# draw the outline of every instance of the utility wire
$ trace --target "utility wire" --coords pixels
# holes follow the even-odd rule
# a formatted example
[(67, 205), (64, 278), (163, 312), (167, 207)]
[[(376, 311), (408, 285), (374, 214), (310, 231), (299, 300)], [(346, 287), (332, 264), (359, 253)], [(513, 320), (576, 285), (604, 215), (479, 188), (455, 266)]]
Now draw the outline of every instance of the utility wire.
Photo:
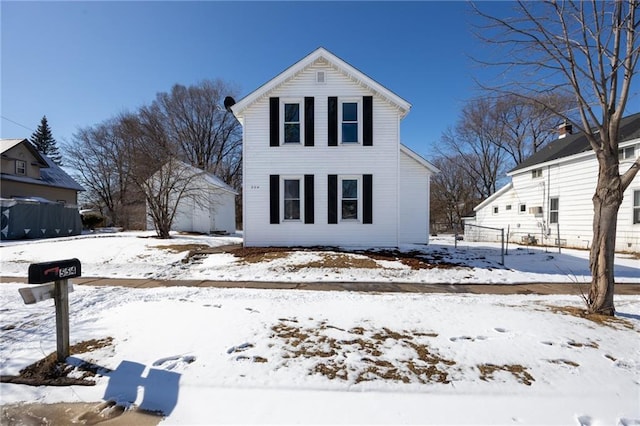
[(8, 118), (4, 116), (0, 115), (1, 118), (19, 126), (24, 128), (33, 132), (35, 132), (35, 130), (22, 124)]

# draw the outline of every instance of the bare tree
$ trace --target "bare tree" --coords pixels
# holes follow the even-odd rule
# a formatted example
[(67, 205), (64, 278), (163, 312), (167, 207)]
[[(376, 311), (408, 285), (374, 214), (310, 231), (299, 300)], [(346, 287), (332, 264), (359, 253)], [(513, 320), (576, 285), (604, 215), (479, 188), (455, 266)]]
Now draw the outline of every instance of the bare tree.
[(486, 198), (496, 191), (499, 180), (506, 170), (504, 159), (505, 154), (501, 147), (502, 130), (493, 113), (492, 115), (493, 105), (489, 99), (480, 98), (469, 101), (464, 107), (460, 117), (454, 128), (446, 130), (441, 139), (441, 144), (437, 149), (442, 156), (457, 156), (464, 160), (462, 165), (475, 184), (477, 191), (482, 198)]
[(195, 206), (215, 209), (215, 203), (213, 195), (204, 178), (206, 172), (182, 161), (179, 157), (179, 148), (166, 132), (163, 114), (157, 109), (156, 105), (141, 108), (137, 116), (129, 116), (121, 123), (127, 138), (127, 153), (128, 161), (131, 166), (131, 179), (144, 197), (146, 204), (148, 217), (152, 220), (158, 237), (164, 239), (170, 238), (170, 230), (182, 202), (188, 200)]
[(496, 125), (502, 129), (501, 137), (496, 139), (497, 143), (509, 156), (511, 160), (511, 166), (517, 165), (539, 150), (549, 142), (557, 138), (557, 127), (559, 123), (559, 117), (549, 108), (545, 104), (554, 105), (556, 110), (571, 110), (575, 104), (567, 95), (551, 93), (540, 96), (534, 100), (529, 99), (513, 94), (498, 96), (490, 113), (495, 116)]
[(206, 80), (195, 86), (174, 85), (169, 93), (159, 93), (149, 108), (161, 119), (167, 139), (177, 146), (184, 161), (200, 169), (212, 172), (228, 184), (232, 185), (237, 184), (237, 178), (241, 171), (241, 127), (233, 115), (221, 107), (225, 96), (234, 94), (234, 89), (220, 80)]
[(147, 213), (152, 220), (158, 237), (165, 239), (170, 238), (170, 231), (181, 204), (187, 200), (191, 201), (195, 206), (211, 208), (210, 201), (212, 201), (207, 194), (207, 188), (203, 185), (204, 179), (201, 179), (206, 172), (189, 165), (171, 156), (165, 164), (149, 177), (145, 179), (136, 180), (144, 195), (147, 205)]
[[(149, 215), (153, 220), (160, 237), (167, 238), (180, 200), (185, 197), (195, 202), (199, 202), (197, 194), (200, 189), (195, 183), (206, 172), (213, 173), (235, 189), (241, 188), (242, 163), (241, 127), (233, 115), (222, 108), (224, 96), (233, 95), (234, 91), (220, 80), (203, 82), (195, 86), (174, 85), (170, 93), (159, 93), (151, 104), (140, 107), (135, 113), (121, 115), (96, 126), (80, 130), (68, 148), (73, 165), (80, 173), (80, 180), (88, 187), (99, 205), (104, 206), (116, 224), (126, 224), (130, 221), (128, 204), (147, 205)], [(212, 200), (206, 199), (207, 206), (213, 208)]]
[(441, 170), (446, 170), (446, 173), (440, 173), (433, 176), (431, 182), (431, 210), (430, 217), (435, 224), (435, 228), (442, 227), (449, 231), (462, 228), (462, 218), (471, 212), (472, 208), (481, 200), (480, 196), (472, 179), (465, 169), (465, 159), (460, 156), (443, 156), (435, 159), (433, 164)]
[(640, 54), (640, 39), (637, 34), (640, 24), (636, 14), (640, 4), (638, 0), (595, 1), (574, 1), (516, 2), (516, 16), (504, 18), (492, 16), (475, 7), (476, 12), (488, 22), (482, 29), (485, 40), (495, 47), (504, 47), (507, 51), (499, 50), (501, 60), (485, 62), (505, 66), (507, 76), (510, 70), (519, 71), (512, 87), (496, 87), (503, 92), (521, 92), (525, 87), (528, 91), (527, 97), (532, 100), (542, 93), (559, 92), (569, 93), (576, 99), (578, 119), (573, 119), (567, 112), (541, 101), (545, 105), (572, 124), (578, 130), (584, 133), (596, 156), (599, 166), (597, 185), (594, 196), (593, 239), (590, 255), (591, 285), (587, 300), (589, 312), (614, 315), (614, 262), (617, 216), (624, 192), (640, 169), (640, 159), (636, 160), (629, 169), (621, 173), (619, 169), (618, 150), (620, 122), (625, 111)]
[(125, 135), (121, 125), (122, 121), (128, 119), (126, 114), (115, 118), (107, 120), (97, 125), (81, 129), (73, 135), (72, 142), (65, 146), (66, 156), (68, 165), (76, 172), (75, 176), (88, 190), (87, 198), (93, 204), (99, 206), (103, 215), (107, 216), (112, 224), (129, 228), (129, 216), (130, 194), (133, 185), (130, 176), (130, 169), (128, 161)]

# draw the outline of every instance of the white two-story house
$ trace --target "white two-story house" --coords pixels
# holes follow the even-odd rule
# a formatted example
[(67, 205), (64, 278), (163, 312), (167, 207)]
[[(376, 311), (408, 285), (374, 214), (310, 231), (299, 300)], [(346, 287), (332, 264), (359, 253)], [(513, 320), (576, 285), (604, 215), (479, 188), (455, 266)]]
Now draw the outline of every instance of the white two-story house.
[(231, 110), (243, 126), (243, 222), (245, 246), (311, 246), (315, 245), (385, 247), (394, 247), (404, 243), (427, 243), (429, 236), (429, 177), (438, 170), (427, 161), (400, 143), (400, 123), (411, 107), (409, 103), (325, 49), (319, 48), (232, 106)]
[[(512, 242), (525, 242), (549, 245), (558, 245), (580, 248), (590, 248), (593, 237), (593, 197), (597, 183), (598, 162), (584, 134), (573, 134), (563, 131), (560, 138), (552, 142), (513, 169), (507, 174), (512, 179), (509, 183), (475, 207), (475, 218), (464, 223), (497, 228), (503, 228)], [(640, 252), (640, 174), (636, 176), (623, 194), (623, 201), (618, 213), (616, 243), (616, 250)], [(626, 172), (640, 154), (640, 112), (623, 118), (620, 127), (619, 160), (621, 173)], [(474, 232), (473, 227), (465, 227), (465, 238)], [(487, 232), (486, 236), (495, 236), (499, 234)]]

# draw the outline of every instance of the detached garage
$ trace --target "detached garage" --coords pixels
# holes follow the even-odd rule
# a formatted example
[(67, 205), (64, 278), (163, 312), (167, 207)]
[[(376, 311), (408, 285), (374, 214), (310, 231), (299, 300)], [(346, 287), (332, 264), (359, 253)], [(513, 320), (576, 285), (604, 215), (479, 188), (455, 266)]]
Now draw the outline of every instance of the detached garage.
[[(175, 216), (171, 227), (172, 231), (208, 234), (230, 234), (235, 232), (236, 226), (235, 197), (239, 194), (218, 177), (195, 167), (182, 163), (178, 166), (182, 175), (189, 175), (181, 178), (188, 182), (185, 188), (177, 188), (173, 195), (174, 199), (178, 198), (178, 189), (183, 193), (177, 204)], [(155, 230), (154, 224), (147, 204), (147, 230)]]

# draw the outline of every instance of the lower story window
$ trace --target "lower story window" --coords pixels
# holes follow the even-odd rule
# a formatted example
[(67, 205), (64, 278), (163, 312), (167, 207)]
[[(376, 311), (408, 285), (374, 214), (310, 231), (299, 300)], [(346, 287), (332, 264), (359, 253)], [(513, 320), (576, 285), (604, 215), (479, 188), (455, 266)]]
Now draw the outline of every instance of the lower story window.
[(550, 214), (549, 219), (549, 223), (553, 224), (557, 224), (558, 223), (559, 205), (559, 198), (555, 197), (557, 198), (551, 198), (550, 201), (550, 207), (549, 212)]
[(354, 219), (358, 219), (358, 179), (342, 179), (342, 219), (345, 220)]
[(633, 193), (633, 224), (640, 224), (640, 190), (635, 190)]
[(284, 220), (299, 220), (301, 211), (300, 206), (300, 180), (294, 179), (284, 179)]

